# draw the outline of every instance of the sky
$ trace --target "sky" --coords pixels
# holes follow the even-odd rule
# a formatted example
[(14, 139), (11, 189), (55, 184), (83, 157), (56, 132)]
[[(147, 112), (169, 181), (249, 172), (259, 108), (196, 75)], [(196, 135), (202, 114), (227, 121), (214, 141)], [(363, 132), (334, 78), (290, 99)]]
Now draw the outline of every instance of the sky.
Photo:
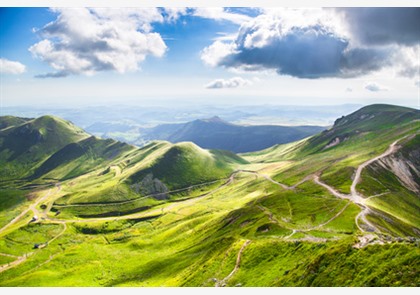
[(81, 7), (75, 8), (2, 8), (0, 10), (0, 97), (2, 106), (23, 106), (46, 105), (75, 107), (79, 106), (111, 104), (175, 104), (179, 103), (247, 105), (258, 104), (293, 105), (329, 105), (354, 103), (359, 104), (386, 103), (420, 108), (420, 8), (384, 7), (370, 8), (357, 7), (349, 8), (214, 7), (94, 8)]

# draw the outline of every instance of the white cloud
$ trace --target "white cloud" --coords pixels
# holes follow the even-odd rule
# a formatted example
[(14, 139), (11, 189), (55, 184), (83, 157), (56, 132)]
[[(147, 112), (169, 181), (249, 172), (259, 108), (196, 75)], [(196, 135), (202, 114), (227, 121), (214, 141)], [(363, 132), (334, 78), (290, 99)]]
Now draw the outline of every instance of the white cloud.
[(58, 15), (56, 20), (47, 24), (36, 32), (44, 39), (30, 47), (29, 51), (36, 57), (48, 63), (56, 72), (41, 75), (37, 77), (62, 77), (72, 74), (82, 74), (91, 75), (99, 71), (113, 70), (122, 73), (136, 71), (148, 55), (159, 57), (163, 56), (166, 50), (166, 46), (160, 35), (151, 31), (151, 22), (163, 22), (163, 18), (157, 8), (116, 9), (112, 8), (97, 8), (93, 9), (83, 8), (66, 9), (53, 9)]
[(165, 7), (160, 9), (163, 11), (165, 19), (169, 22), (174, 22), (180, 18), (178, 17), (180, 17), (187, 14), (188, 13), (188, 9), (185, 7)]
[(240, 77), (234, 77), (230, 79), (217, 79), (211, 82), (205, 86), (206, 88), (211, 89), (231, 88), (236, 88), (250, 85), (254, 84), (249, 80), (247, 80)]
[(194, 9), (193, 15), (199, 17), (216, 20), (219, 21), (229, 21), (236, 24), (241, 24), (252, 19), (248, 16), (243, 14), (234, 13), (230, 12), (229, 11), (222, 7), (200, 7)]
[(21, 63), (16, 61), (12, 61), (2, 58), (0, 58), (0, 73), (5, 74), (21, 74), (25, 72), (26, 70), (26, 66)]
[(369, 82), (371, 83), (367, 83), (364, 88), (369, 91), (373, 92), (388, 91), (388, 88), (385, 87), (381, 85), (374, 82)]
[(214, 67), (219, 65), (223, 59), (225, 57), (233, 53), (235, 53), (235, 45), (232, 41), (232, 43), (227, 43), (219, 41), (215, 41), (213, 44), (203, 49), (201, 53), (201, 58), (205, 64)]

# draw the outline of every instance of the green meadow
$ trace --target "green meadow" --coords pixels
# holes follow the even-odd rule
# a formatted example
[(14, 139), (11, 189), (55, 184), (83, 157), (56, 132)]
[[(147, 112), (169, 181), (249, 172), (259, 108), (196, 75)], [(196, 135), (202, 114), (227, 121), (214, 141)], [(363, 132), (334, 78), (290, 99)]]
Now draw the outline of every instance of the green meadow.
[[(227, 151), (205, 150), (192, 143), (153, 142), (141, 148), (111, 140), (91, 137), (75, 126), (56, 117), (42, 117), (34, 120), (9, 117), (0, 119), (0, 177), (0, 286), (190, 286), (203, 287), (226, 286), (267, 286), (420, 286), (420, 230), (419, 173), (419, 112), (413, 109), (383, 105), (372, 105), (337, 120), (332, 128), (310, 138), (256, 152), (237, 155)], [(355, 203), (350, 195), (356, 169), (366, 161), (382, 155), (395, 140), (399, 143), (396, 151), (375, 161), (363, 169), (356, 189), (361, 201)], [(29, 133), (26, 139), (14, 136), (21, 130)], [(56, 131), (61, 136), (53, 139)]]

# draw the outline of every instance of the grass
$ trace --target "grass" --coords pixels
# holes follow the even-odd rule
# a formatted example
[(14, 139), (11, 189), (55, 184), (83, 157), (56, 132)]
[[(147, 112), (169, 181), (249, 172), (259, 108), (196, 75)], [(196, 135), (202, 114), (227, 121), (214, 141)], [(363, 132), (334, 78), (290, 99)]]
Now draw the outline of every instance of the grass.
[(46, 243), (59, 233), (62, 229), (62, 225), (52, 224), (30, 224), (16, 230), (2, 238), (0, 241), (0, 252), (15, 255), (22, 255), (29, 252), (33, 250), (34, 244)]
[[(185, 187), (189, 185), (225, 178), (234, 170), (229, 165), (227, 160), (228, 156), (226, 154), (214, 153), (213, 154), (191, 143), (181, 143), (172, 146), (164, 155), (156, 159), (155, 163), (146, 169), (138, 171), (130, 177), (130, 183), (136, 183), (140, 182), (149, 174), (163, 182), (169, 189), (177, 189)], [(237, 156), (229, 158), (231, 162), (236, 163), (240, 160)]]
[[(236, 276), (229, 282), (229, 286), (234, 286), (238, 284), (245, 286), (327, 286), (419, 286), (418, 272), (414, 269), (418, 263), (419, 249), (411, 244), (394, 244), (381, 246), (375, 245), (359, 250), (351, 247), (351, 240), (345, 239), (340, 242), (316, 243), (305, 243), (301, 242), (291, 243), (283, 243), (275, 240), (267, 241), (256, 241), (250, 244), (244, 254), (242, 265)], [(400, 265), (401, 269), (395, 265)]]
[[(384, 152), (390, 143), (403, 136), (417, 132), (420, 127), (409, 122), (417, 113), (403, 109), (375, 106), (339, 120), (334, 129), (296, 143), (278, 146), (263, 151), (237, 156), (228, 152), (203, 150), (190, 143), (173, 145), (166, 142), (153, 142), (140, 149), (117, 145), (111, 141), (87, 139), (78, 147), (86, 148), (80, 157), (69, 154), (69, 161), (49, 162), (42, 175), (62, 180), (42, 204), (50, 218), (60, 218), (67, 226), (46, 221), (36, 224), (28, 224), (32, 211), (1, 235), (0, 252), (18, 256), (33, 252), (25, 262), (0, 274), (0, 286), (213, 286), (232, 272), (240, 249), (248, 239), (250, 243), (242, 252), (240, 268), (226, 283), (231, 286), (420, 286), (419, 275), (420, 252), (417, 239), (419, 226), (417, 196), (405, 188), (394, 174), (373, 165), (365, 169), (357, 189), (366, 196), (387, 193), (365, 201), (372, 211), (366, 218), (382, 231), (375, 239), (385, 241), (383, 245), (375, 244), (359, 249), (353, 247), (363, 233), (356, 226), (355, 219), (362, 208), (346, 200), (338, 199), (306, 176), (321, 173), (321, 180), (343, 192), (348, 194), (352, 176), (358, 165)], [(23, 185), (37, 183), (40, 179), (32, 181), (3, 182), (9, 188), (0, 190), (3, 225), (36, 200), (26, 200), (27, 191), (21, 189)], [(168, 199), (144, 198), (144, 194), (135, 191), (132, 185), (142, 180), (150, 172), (170, 189), (186, 188), (194, 184), (217, 180), (213, 183), (170, 194)], [(307, 179), (292, 190), (286, 190), (262, 177), (248, 172), (237, 173), (228, 184), (227, 179), (235, 169), (255, 169), (291, 186)], [(398, 157), (413, 158), (418, 137), (404, 141)], [(332, 139), (344, 135), (340, 145), (323, 149)], [(42, 249), (33, 249), (33, 244), (54, 240)], [(13, 258), (0, 255), (0, 264), (10, 262)], [(44, 122), (40, 126), (40, 130), (49, 124)], [(44, 197), (46, 190), (37, 192)], [(56, 209), (60, 214), (54, 217)]]
[(36, 167), (50, 156), (68, 144), (76, 142), (89, 136), (84, 131), (67, 121), (51, 116), (44, 116), (39, 118), (31, 120), (23, 124), (11, 127), (0, 132), (0, 147), (2, 151), (0, 154), (0, 164), (13, 165), (8, 167), (10, 174), (4, 173), (0, 174), (1, 179), (5, 179), (20, 178), (26, 176), (30, 176)]

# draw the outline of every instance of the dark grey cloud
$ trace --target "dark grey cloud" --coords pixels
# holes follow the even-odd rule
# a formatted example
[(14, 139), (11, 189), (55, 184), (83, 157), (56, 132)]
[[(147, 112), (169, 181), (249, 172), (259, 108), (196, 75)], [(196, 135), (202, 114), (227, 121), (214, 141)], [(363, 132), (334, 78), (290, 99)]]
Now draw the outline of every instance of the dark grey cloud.
[(272, 39), (266, 46), (247, 48), (243, 42), (238, 42), (238, 46), (239, 52), (231, 54), (221, 61), (222, 64), (229, 67), (239, 67), (243, 65), (275, 69), (280, 74), (284, 74), (304, 78), (316, 78), (326, 76), (334, 76), (338, 74), (342, 60), (342, 53), (347, 46), (347, 42), (327, 32), (319, 27), (297, 28), (292, 29), (287, 35)]
[(340, 70), (341, 76), (346, 77), (353, 77), (360, 76), (379, 70), (384, 67), (392, 65), (392, 57), (394, 53), (395, 48), (389, 47), (385, 48), (355, 48), (347, 50), (342, 53), (342, 57), (340, 66)]
[(402, 44), (409, 45), (419, 44), (420, 40), (420, 7), (396, 7), (389, 8), (385, 7), (373, 8), (358, 8), (338, 8), (337, 11), (341, 13), (349, 29), (354, 37), (363, 44), (370, 45)]
[(319, 25), (301, 28), (293, 28), (285, 35), (280, 34), (265, 41), (264, 46), (247, 46), (246, 41), (251, 35), (255, 36), (255, 27), (248, 32), (243, 30), (236, 41), (234, 50), (217, 61), (217, 65), (232, 68), (241, 68), (254, 70), (267, 69), (274, 69), (280, 74), (303, 78), (313, 79), (327, 77), (352, 77), (362, 75), (381, 68), (389, 63), (389, 56), (393, 52), (389, 49), (365, 48), (349, 48), (349, 41)]

